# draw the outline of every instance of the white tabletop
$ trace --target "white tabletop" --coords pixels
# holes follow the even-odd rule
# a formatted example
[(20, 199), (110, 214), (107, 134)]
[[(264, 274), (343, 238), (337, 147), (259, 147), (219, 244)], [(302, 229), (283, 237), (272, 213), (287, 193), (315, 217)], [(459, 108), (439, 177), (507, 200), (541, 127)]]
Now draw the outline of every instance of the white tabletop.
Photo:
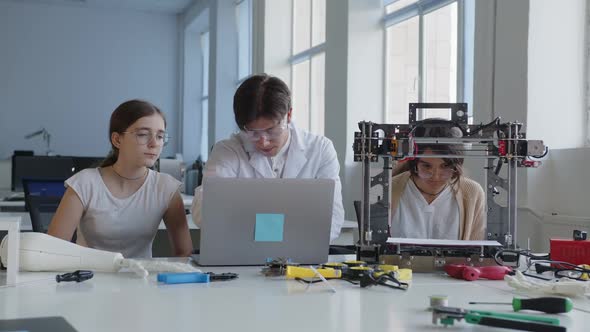
[[(0, 216), (5, 217), (10, 217), (21, 216), (21, 231), (32, 231), (32, 228), (30, 216), (28, 212), (0, 212)], [(189, 229), (199, 229), (199, 227), (195, 225), (192, 220), (191, 215), (187, 215), (187, 222)], [(167, 228), (162, 220), (159, 226), (159, 230), (164, 230)]]
[[(380, 286), (363, 289), (343, 281), (331, 281), (338, 291), (332, 294), (325, 285), (315, 284), (306, 292), (306, 286), (296, 281), (279, 278), (267, 278), (260, 275), (258, 267), (230, 267), (226, 268), (202, 268), (206, 271), (240, 273), (237, 280), (204, 284), (187, 284), (169, 285), (157, 284), (154, 274), (143, 280), (130, 273), (96, 274), (93, 279), (80, 283), (55, 283), (55, 273), (23, 273), (21, 278), (43, 280), (33, 281), (9, 288), (0, 288), (0, 319), (8, 319), (47, 316), (63, 316), (79, 331), (255, 331), (403, 331), (446, 330), (441, 326), (433, 327), (430, 312), (426, 311), (428, 296), (438, 294), (449, 295), (450, 306), (473, 309), (511, 312), (510, 306), (471, 306), (466, 303), (473, 300), (510, 302), (513, 294), (506, 289), (503, 281), (483, 281), (469, 282), (452, 279), (442, 274), (415, 274), (413, 283), (408, 291), (394, 290)], [(584, 331), (590, 314), (575, 310), (567, 314), (555, 315), (569, 331)], [(486, 331), (499, 331), (462, 322), (445, 331), (469, 330)], [(588, 305), (588, 299), (581, 299), (577, 304)]]
[[(0, 212), (0, 216), (10, 217), (19, 216), (22, 218), (21, 225), (21, 231), (32, 231), (30, 216), (28, 212)], [(356, 228), (356, 222), (344, 220), (343, 229), (352, 229)], [(192, 216), (190, 214), (186, 216), (189, 229), (199, 229), (199, 227), (195, 225), (192, 220)], [(166, 229), (164, 222), (162, 221), (159, 226), (160, 230)], [(348, 242), (345, 244), (349, 244)]]
[(192, 205), (192, 203), (194, 196), (190, 195), (187, 195), (183, 193), (181, 194), (183, 201), (183, 202), (185, 209), (190, 209)]
[[(24, 200), (16, 201), (4, 201), (3, 198), (7, 196), (9, 196), (13, 194), (12, 192), (0, 191), (0, 207), (23, 207), (23, 209), (25, 205)], [(192, 205), (193, 196), (189, 195), (181, 194), (183, 201), (183, 202), (185, 209), (190, 209)]]

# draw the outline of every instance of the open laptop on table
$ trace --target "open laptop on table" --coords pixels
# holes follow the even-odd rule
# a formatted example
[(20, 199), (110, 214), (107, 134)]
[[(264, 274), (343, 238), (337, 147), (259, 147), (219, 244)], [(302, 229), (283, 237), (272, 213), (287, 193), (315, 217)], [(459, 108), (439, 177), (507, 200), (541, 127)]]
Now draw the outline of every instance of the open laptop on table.
[(201, 229), (200, 254), (193, 258), (202, 266), (264, 265), (268, 258), (289, 258), (294, 262), (304, 264), (326, 263), (328, 256), (335, 182), (328, 179), (250, 179), (228, 178), (206, 178), (203, 185), (202, 220)]

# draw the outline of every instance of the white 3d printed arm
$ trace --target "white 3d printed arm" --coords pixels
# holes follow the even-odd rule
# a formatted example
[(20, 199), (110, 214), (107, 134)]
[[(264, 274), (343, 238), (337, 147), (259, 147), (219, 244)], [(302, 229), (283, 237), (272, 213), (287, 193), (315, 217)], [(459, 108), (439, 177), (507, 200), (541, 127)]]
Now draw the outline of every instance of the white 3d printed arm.
[[(29, 232), (20, 234), (20, 271), (55, 271), (90, 270), (101, 272), (117, 272), (123, 268), (128, 268), (140, 276), (145, 277), (151, 272), (199, 272), (199, 270), (186, 263), (143, 260), (126, 259), (119, 253), (100, 250), (85, 247), (42, 233)], [(0, 244), (0, 262), (7, 262), (8, 237), (6, 235)]]

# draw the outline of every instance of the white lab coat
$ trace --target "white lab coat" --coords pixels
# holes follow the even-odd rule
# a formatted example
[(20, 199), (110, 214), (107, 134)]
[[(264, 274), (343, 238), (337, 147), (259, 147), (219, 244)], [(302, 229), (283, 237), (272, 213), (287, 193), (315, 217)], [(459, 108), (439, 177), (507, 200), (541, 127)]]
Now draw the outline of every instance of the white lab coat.
[[(344, 221), (344, 213), (342, 201), (341, 184), (339, 176), (339, 164), (336, 152), (332, 143), (328, 138), (316, 135), (297, 128), (290, 123), (291, 142), (288, 150), (282, 178), (335, 179), (335, 187), (332, 220), (330, 239), (332, 240), (338, 237)], [(239, 133), (233, 135), (228, 139), (216, 143), (205, 166), (203, 177), (268, 178), (275, 177), (267, 157), (257, 152), (253, 143), (243, 138)], [(199, 227), (201, 220), (202, 188), (198, 187), (195, 191), (195, 195), (191, 209), (193, 222)]]

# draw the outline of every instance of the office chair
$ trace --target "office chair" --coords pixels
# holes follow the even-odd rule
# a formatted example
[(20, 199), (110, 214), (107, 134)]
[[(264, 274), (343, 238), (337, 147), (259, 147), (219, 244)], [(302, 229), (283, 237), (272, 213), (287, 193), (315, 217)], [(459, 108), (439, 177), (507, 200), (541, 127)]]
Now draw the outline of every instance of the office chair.
[(29, 195), (26, 199), (29, 206), (29, 211), (31, 219), (32, 226), (33, 232), (39, 232), (46, 233), (49, 225), (58, 207), (62, 197), (52, 196), (41, 196)]
[[(39, 232), (46, 233), (53, 217), (65, 192), (64, 181), (60, 180), (30, 179), (23, 179), (23, 186), (25, 193), (25, 208), (29, 211), (33, 232)], [(70, 241), (76, 243), (76, 231)]]

